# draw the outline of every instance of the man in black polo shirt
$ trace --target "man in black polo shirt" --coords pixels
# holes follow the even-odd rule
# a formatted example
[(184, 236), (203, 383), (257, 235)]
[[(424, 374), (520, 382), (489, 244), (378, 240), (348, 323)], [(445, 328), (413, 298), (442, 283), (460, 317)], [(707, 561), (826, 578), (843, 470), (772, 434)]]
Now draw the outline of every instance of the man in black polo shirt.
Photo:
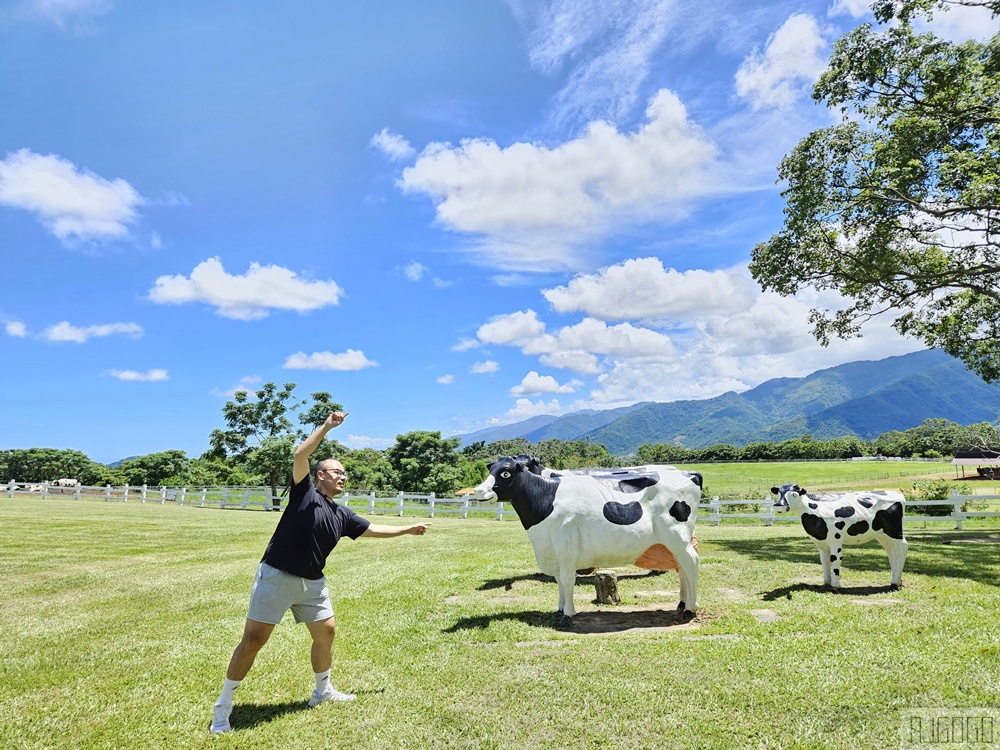
[(328, 458), (317, 463), (315, 485), (310, 479), (309, 458), (329, 431), (343, 422), (346, 414), (335, 412), (296, 449), (293, 465), (293, 483), (288, 503), (266, 548), (255, 578), (243, 636), (231, 659), (222, 691), (215, 705), (211, 729), (213, 733), (229, 731), (234, 692), (253, 664), (257, 654), (287, 610), (291, 609), (296, 622), (304, 622), (312, 638), (311, 660), (316, 686), (309, 703), (310, 708), (328, 700), (353, 701), (356, 696), (336, 691), (330, 683), (335, 620), (323, 571), (327, 557), (342, 537), (388, 538), (406, 534), (423, 535), (430, 523), (419, 523), (404, 527), (372, 524), (345, 506), (336, 504), (332, 498), (345, 490), (347, 475), (339, 461)]

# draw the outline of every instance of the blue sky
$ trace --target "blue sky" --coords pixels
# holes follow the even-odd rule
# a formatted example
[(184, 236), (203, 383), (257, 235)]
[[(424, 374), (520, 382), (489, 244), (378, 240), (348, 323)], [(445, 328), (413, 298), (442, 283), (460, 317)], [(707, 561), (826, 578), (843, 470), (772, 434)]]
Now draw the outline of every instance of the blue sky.
[[(875, 359), (923, 348), (876, 322), (862, 339), (821, 348), (809, 334), (808, 310), (839, 305), (837, 298), (804, 289), (794, 300), (762, 294), (745, 270), (753, 246), (780, 228), (782, 204), (775, 166), (802, 136), (835, 120), (808, 96), (836, 38), (865, 19), (866, 5), (855, 0), (749, 3), (732, 0), (492, 0), (356, 3), (111, 0), (0, 0), (0, 258), (1, 448), (74, 448), (101, 462), (168, 449), (200, 455), (236, 389), (294, 382), (300, 395), (327, 390), (352, 413), (335, 437), (351, 447), (386, 447), (402, 432), (426, 428), (454, 435), (539, 414), (712, 396), (858, 359)], [(991, 33), (997, 24), (972, 9), (954, 9), (936, 27), (951, 38)]]

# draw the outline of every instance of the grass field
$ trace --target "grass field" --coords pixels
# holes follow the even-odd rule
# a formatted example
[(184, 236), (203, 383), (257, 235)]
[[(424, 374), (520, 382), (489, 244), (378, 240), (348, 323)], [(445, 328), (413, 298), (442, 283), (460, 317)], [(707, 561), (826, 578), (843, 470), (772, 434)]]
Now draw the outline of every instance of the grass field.
[(888, 562), (877, 544), (846, 551), (842, 594), (822, 590), (818, 557), (800, 529), (792, 526), (699, 526), (701, 610), (696, 622), (684, 625), (675, 618), (677, 574), (648, 576), (634, 568), (621, 572), (622, 607), (597, 607), (590, 578), (578, 581), (575, 631), (555, 631), (556, 585), (538, 573), (526, 535), (516, 521), (437, 519), (427, 536), (341, 543), (326, 569), (340, 625), (334, 657), (334, 687), (359, 694), (356, 703), (305, 708), (312, 686), (307, 631), (286, 616), (237, 694), (232, 733), (212, 737), (207, 728), (226, 664), (241, 632), (253, 572), (278, 516), (262, 512), (50, 498), (0, 498), (0, 748), (745, 748), (898, 748), (902, 710), (929, 707), (996, 707), (1000, 702), (1000, 529), (912, 531), (903, 589), (890, 592)]

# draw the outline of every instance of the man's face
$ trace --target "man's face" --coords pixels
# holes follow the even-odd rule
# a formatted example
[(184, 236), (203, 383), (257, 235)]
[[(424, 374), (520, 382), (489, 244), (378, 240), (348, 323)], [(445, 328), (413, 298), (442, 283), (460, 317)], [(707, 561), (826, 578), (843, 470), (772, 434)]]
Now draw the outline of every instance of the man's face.
[(317, 487), (323, 494), (331, 497), (342, 493), (346, 489), (347, 474), (343, 467), (339, 462), (333, 461), (327, 461), (322, 465), (325, 467), (317, 470)]

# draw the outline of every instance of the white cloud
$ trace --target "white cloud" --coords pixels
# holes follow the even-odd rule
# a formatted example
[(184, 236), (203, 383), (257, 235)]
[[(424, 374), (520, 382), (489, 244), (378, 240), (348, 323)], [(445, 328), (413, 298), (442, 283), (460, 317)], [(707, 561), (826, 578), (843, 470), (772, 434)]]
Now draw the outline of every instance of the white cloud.
[(400, 161), (407, 160), (416, 154), (415, 150), (412, 146), (403, 136), (390, 132), (387, 128), (383, 128), (380, 132), (375, 134), (369, 144), (381, 150), (391, 161)]
[(453, 351), (466, 351), (481, 346), (480, 342), (476, 339), (464, 338), (450, 348)]
[(488, 374), (497, 372), (500, 368), (498, 363), (493, 360), (487, 360), (485, 361), (480, 361), (475, 363), (470, 370), (471, 373), (476, 374)]
[(210, 392), (211, 395), (228, 398), (234, 397), (237, 392), (244, 392), (249, 393), (255, 385), (261, 383), (261, 378), (257, 376), (248, 376), (243, 378), (234, 386), (228, 389), (224, 389), (213, 388)]
[(332, 370), (337, 371), (355, 371), (379, 365), (378, 363), (368, 359), (362, 351), (348, 348), (344, 353), (335, 354), (329, 351), (319, 352), (308, 355), (301, 351), (289, 356), (283, 366), (284, 369)]
[(423, 275), (429, 270), (419, 262), (413, 261), (402, 268), (402, 272), (407, 280), (414, 282), (420, 281)]
[(744, 310), (760, 290), (747, 275), (721, 271), (693, 270), (682, 272), (666, 268), (658, 258), (628, 259), (619, 264), (602, 269), (597, 273), (578, 276), (566, 285), (542, 291), (543, 295), (558, 313), (581, 311), (600, 320), (617, 320), (685, 317), (694, 314), (731, 314)]
[(918, 30), (929, 30), (941, 37), (953, 42), (959, 43), (970, 39), (983, 40), (989, 39), (1000, 30), (1000, 17), (994, 17), (989, 8), (981, 7), (968, 7), (957, 5), (950, 5), (948, 9), (936, 12), (930, 23), (918, 23)]
[(499, 424), (518, 421), (539, 415), (561, 415), (567, 410), (559, 404), (558, 399), (553, 399), (549, 402), (540, 401), (534, 402), (526, 398), (518, 398), (512, 408), (495, 421)]
[(854, 18), (861, 18), (870, 15), (871, 7), (871, 0), (835, 0), (827, 12), (831, 17), (841, 15), (848, 15)]
[(567, 369), (582, 375), (595, 375), (601, 373), (603, 369), (597, 356), (588, 352), (576, 351), (561, 351), (540, 355), (539, 360), (542, 364), (552, 368), (561, 369)]
[(739, 96), (748, 101), (754, 110), (769, 108), (788, 109), (807, 94), (812, 85), (826, 67), (826, 57), (822, 54), (827, 46), (814, 17), (804, 14), (796, 14), (789, 17), (785, 22), (768, 40), (764, 52), (755, 49), (744, 61), (736, 73), (736, 90)]
[(160, 382), (169, 380), (168, 371), (163, 369), (151, 369), (144, 373), (131, 370), (117, 370), (113, 369), (107, 372), (112, 376), (122, 381), (129, 382)]
[(253, 320), (267, 317), (271, 309), (292, 310), (303, 313), (338, 303), (343, 291), (334, 281), (314, 281), (301, 278), (294, 272), (279, 266), (262, 266), (256, 262), (251, 263), (246, 274), (238, 276), (228, 274), (217, 256), (197, 265), (189, 277), (179, 275), (158, 277), (148, 295), (150, 301), (167, 304), (182, 304), (190, 302), (203, 302), (216, 307), (217, 314), (223, 317), (244, 320)]
[(454, 281), (435, 277), (431, 280), (435, 288), (440, 289), (450, 288), (450, 287), (454, 286)]
[(84, 31), (90, 28), (94, 19), (111, 11), (114, 4), (109, 0), (22, 0), (14, 11), (20, 16), (31, 19), (40, 19), (64, 29), (71, 29), (75, 31)]
[(445, 385), (449, 385), (454, 382), (455, 378), (453, 374), (445, 374), (447, 375), (440, 376), (436, 379), (439, 384)]
[(531, 65), (545, 74), (554, 75), (567, 66), (566, 83), (555, 98), (553, 118), (557, 124), (571, 124), (581, 119), (597, 118), (619, 120), (630, 112), (675, 20), (681, 16), (676, 0), (604, 0), (594, 3), (582, 3), (577, 0), (507, 0), (515, 15), (526, 31)]
[(647, 123), (634, 132), (624, 133), (608, 122), (593, 121), (580, 137), (554, 147), (532, 143), (517, 143), (503, 149), (490, 139), (464, 140), (457, 148), (448, 144), (430, 144), (411, 167), (405, 169), (398, 184), (404, 192), (428, 195), (436, 205), (438, 222), (446, 228), (475, 237), (478, 243), (473, 249), (486, 261), (500, 268), (523, 271), (579, 267), (581, 250), (617, 227), (631, 223), (682, 217), (693, 199), (734, 190), (733, 181), (722, 181), (711, 175), (718, 150), (705, 134), (688, 120), (685, 108), (674, 93), (665, 89), (654, 94), (646, 111)]
[(381, 450), (392, 446), (395, 442), (395, 438), (381, 438), (349, 434), (344, 442), (350, 449), (373, 448), (377, 450)]
[(24, 323), (19, 321), (10, 321), (5, 324), (5, 330), (8, 335), (14, 337), (23, 338), (27, 336), (27, 329)]
[(39, 155), (26, 148), (10, 154), (0, 162), (0, 205), (31, 212), (56, 237), (66, 243), (78, 240), (93, 241), (125, 238), (129, 236), (129, 226), (137, 220), (136, 207), (144, 203), (142, 196), (124, 179), (107, 180), (56, 155)]
[(115, 323), (80, 327), (74, 326), (65, 320), (46, 329), (42, 334), (42, 338), (51, 342), (65, 342), (84, 343), (91, 338), (104, 337), (115, 335), (125, 335), (135, 338), (141, 337), (144, 332), (142, 327), (135, 323)]
[(579, 380), (574, 379), (565, 384), (560, 385), (553, 376), (542, 376), (536, 371), (530, 371), (522, 380), (520, 384), (511, 388), (509, 394), (515, 397), (537, 395), (545, 393), (552, 393), (565, 394), (572, 393), (584, 384)]

